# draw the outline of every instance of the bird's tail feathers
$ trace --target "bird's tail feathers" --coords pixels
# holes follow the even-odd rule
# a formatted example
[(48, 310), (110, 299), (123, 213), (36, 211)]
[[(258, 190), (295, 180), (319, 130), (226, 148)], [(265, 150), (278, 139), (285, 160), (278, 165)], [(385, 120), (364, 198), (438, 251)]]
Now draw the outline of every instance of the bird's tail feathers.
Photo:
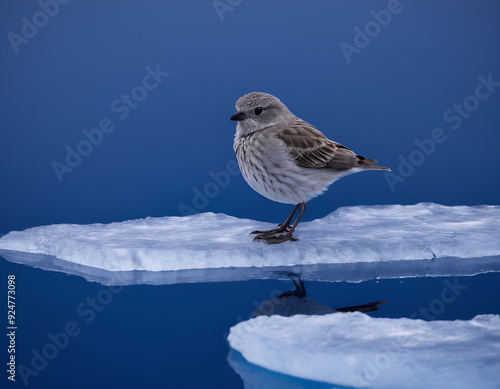
[(364, 168), (362, 169), (378, 170), (387, 171), (391, 171), (391, 169), (387, 167), (375, 165), (373, 164), (378, 161), (375, 161), (377, 160), (361, 157), (363, 156), (357, 155), (358, 161), (358, 166)]
[(375, 165), (369, 165), (367, 166), (361, 166), (365, 169), (376, 170), (388, 171), (391, 171), (391, 169), (387, 167)]

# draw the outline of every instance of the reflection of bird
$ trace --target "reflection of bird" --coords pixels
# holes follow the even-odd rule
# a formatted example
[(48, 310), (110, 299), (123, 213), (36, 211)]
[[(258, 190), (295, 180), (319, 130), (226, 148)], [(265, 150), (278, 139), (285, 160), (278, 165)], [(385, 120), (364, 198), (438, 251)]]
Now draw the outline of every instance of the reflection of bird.
[[(295, 204), (295, 208), (284, 224), (273, 230), (265, 231), (254, 231), (259, 234), (253, 239), (259, 239), (269, 243), (279, 243), (289, 240), (295, 240), (293, 233), (306, 208), (306, 203), (324, 192), (333, 182), (346, 175), (367, 170), (391, 170), (385, 167), (373, 165), (376, 161), (362, 157), (341, 144), (330, 140), (312, 125), (298, 118), (277, 98), (266, 93), (254, 92), (241, 97), (236, 103), (237, 112), (230, 119), (238, 121), (234, 143), (234, 148), (243, 177), (254, 190), (269, 199), (286, 204)], [(290, 226), (291, 221), (300, 204), (301, 209), (294, 223)]]
[[(296, 314), (315, 315), (322, 315), (335, 312), (352, 312), (357, 311), (366, 313), (375, 311), (379, 309), (379, 305), (387, 304), (387, 301), (377, 301), (366, 304), (346, 307), (333, 309), (326, 305), (320, 303), (313, 299), (307, 297), (306, 290), (303, 282), (299, 277), (295, 275), (299, 281), (292, 280), (295, 286), (295, 291), (287, 291), (270, 300), (265, 300), (253, 313), (252, 318), (263, 315), (268, 316), (274, 315), (291, 316)], [(289, 273), (290, 277), (295, 274)]]

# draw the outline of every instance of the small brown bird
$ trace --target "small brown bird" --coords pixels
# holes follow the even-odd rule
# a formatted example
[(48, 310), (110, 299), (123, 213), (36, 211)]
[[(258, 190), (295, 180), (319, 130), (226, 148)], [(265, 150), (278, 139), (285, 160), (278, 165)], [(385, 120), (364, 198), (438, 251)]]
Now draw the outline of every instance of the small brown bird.
[[(241, 172), (248, 184), (257, 192), (267, 198), (281, 203), (295, 204), (295, 208), (285, 222), (275, 229), (267, 231), (254, 231), (257, 235), (253, 240), (262, 240), (267, 243), (279, 243), (289, 240), (296, 241), (293, 233), (306, 208), (306, 203), (321, 194), (334, 182), (344, 176), (365, 170), (390, 170), (389, 168), (375, 165), (375, 160), (362, 157), (341, 144), (330, 140), (315, 127), (295, 116), (277, 97), (261, 92), (254, 92), (241, 97), (236, 103), (237, 112), (229, 118), (238, 122), (233, 146), (235, 151)], [(301, 210), (291, 226), (292, 219), (300, 204)]]

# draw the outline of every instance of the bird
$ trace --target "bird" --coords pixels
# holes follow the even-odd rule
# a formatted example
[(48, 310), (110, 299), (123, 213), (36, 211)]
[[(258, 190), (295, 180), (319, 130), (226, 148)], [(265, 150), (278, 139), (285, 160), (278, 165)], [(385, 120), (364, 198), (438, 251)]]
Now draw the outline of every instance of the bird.
[[(293, 234), (306, 209), (307, 202), (323, 193), (333, 182), (347, 175), (368, 170), (390, 171), (388, 167), (373, 165), (376, 161), (357, 154), (347, 147), (329, 139), (320, 131), (312, 125), (296, 116), (276, 97), (270, 94), (261, 92), (251, 92), (238, 99), (235, 106), (237, 111), (229, 119), (237, 122), (233, 146), (241, 173), (250, 187), (263, 196), (276, 202), (295, 205), (294, 209), (287, 219), (275, 229), (264, 231), (251, 231), (257, 235), (253, 238), (268, 244), (274, 244), (298, 240)], [(300, 210), (292, 225), (292, 219), (300, 205)]]

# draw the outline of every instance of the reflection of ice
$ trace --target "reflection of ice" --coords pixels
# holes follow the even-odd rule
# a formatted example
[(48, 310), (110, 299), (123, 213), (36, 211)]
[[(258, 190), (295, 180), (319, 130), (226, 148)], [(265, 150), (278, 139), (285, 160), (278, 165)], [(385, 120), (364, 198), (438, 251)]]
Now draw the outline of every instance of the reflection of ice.
[(284, 388), (289, 389), (343, 389), (344, 388), (337, 385), (333, 388), (331, 384), (323, 383), (301, 379), (299, 378), (274, 372), (249, 363), (242, 357), (240, 353), (232, 349), (231, 348), (227, 359), (229, 364), (233, 369), (241, 378), (244, 384), (244, 389), (280, 389)]
[(500, 381), (500, 315), (480, 315), (471, 320), (439, 321), (430, 322), (403, 318), (399, 319), (373, 318), (358, 312), (309, 316), (297, 315), (289, 317), (279, 316), (261, 316), (240, 323), (231, 328), (228, 340), (232, 348), (240, 352), (248, 362), (270, 370), (298, 377), (339, 385), (359, 387), (384, 388), (497, 388)]
[[(149, 218), (109, 224), (75, 225), (55, 225), (32, 228), (21, 232), (12, 232), (0, 238), (1, 255), (10, 260), (28, 264), (44, 262), (42, 267), (51, 269), (49, 262), (58, 263), (54, 269), (73, 269), (75, 264), (83, 267), (112, 272), (150, 271), (151, 272), (196, 269), (302, 266), (321, 264), (354, 264), (357, 269), (360, 262), (380, 265), (388, 261), (408, 262), (408, 269), (402, 264), (396, 272), (400, 276), (407, 271), (409, 275), (421, 275), (430, 259), (455, 258), (455, 269), (470, 265), (464, 258), (490, 258), (489, 263), (497, 264), (500, 253), (500, 235), (494, 232), (500, 230), (500, 206), (450, 207), (433, 204), (419, 204), (412, 206), (365, 206), (342, 208), (322, 219), (301, 223), (296, 233), (300, 241), (268, 246), (260, 242), (253, 242), (249, 231), (270, 228), (269, 224), (217, 214), (209, 213), (183, 217)], [(12, 251), (46, 255), (43, 259), (14, 254)], [(473, 274), (484, 270), (480, 265), (466, 271)]]
[(204, 269), (192, 269), (172, 271), (109, 271), (62, 260), (50, 255), (25, 253), (16, 251), (0, 250), (0, 256), (12, 262), (28, 265), (46, 270), (62, 272), (83, 277), (89, 281), (97, 282), (108, 285), (124, 285), (147, 284), (153, 285), (254, 280), (255, 279), (283, 279), (283, 272), (288, 271), (300, 274), (304, 280), (315, 281), (337, 281), (358, 282), (376, 279), (403, 278), (424, 276), (466, 276), (500, 271), (500, 256), (476, 258), (443, 258), (432, 260), (419, 260), (368, 262), (285, 266), (208, 268)]

